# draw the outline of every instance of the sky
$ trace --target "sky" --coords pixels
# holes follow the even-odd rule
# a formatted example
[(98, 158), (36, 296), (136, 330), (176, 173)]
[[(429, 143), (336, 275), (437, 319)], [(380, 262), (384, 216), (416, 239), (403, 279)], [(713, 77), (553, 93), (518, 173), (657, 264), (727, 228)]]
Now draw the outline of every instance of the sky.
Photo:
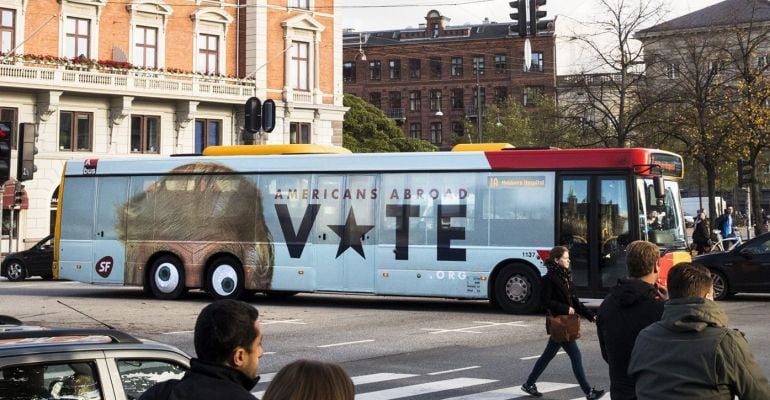
[[(451, 19), (449, 25), (477, 24), (482, 23), (485, 18), (498, 23), (510, 22), (509, 15), (511, 11), (509, 0), (339, 0), (335, 3), (342, 11), (343, 27), (361, 31), (398, 29), (417, 26), (425, 22), (424, 18), (430, 9), (437, 9), (442, 15)], [(557, 71), (559, 75), (591, 71), (596, 68), (595, 57), (591, 52), (566, 39), (566, 37), (591, 27), (591, 23), (602, 17), (604, 13), (599, 13), (599, 0), (548, 0), (544, 8), (547, 12), (546, 19), (557, 18)], [(660, 22), (686, 14), (720, 2), (722, 0), (666, 0), (664, 6), (667, 11)], [(636, 0), (603, 0), (614, 5), (617, 1), (624, 1), (628, 4), (638, 4)]]

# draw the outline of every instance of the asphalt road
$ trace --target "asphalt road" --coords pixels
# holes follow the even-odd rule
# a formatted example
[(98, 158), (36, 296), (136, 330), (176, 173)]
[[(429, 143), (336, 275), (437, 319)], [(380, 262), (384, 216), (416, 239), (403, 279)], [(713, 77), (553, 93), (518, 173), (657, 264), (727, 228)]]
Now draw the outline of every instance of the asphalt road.
[[(547, 340), (543, 315), (508, 315), (482, 301), (359, 296), (301, 294), (293, 297), (276, 299), (258, 296), (248, 300), (259, 309), (264, 332), (265, 355), (261, 361), (262, 382), (255, 388), (255, 392), (263, 391), (275, 372), (290, 361), (300, 358), (318, 359), (342, 363), (357, 384), (357, 399), (432, 399), (466, 398), (478, 400), (518, 398), (521, 394), (517, 389), (526, 378)], [(139, 288), (101, 287), (72, 282), (49, 282), (34, 280), (17, 283), (0, 280), (0, 313), (16, 316), (29, 324), (52, 326), (97, 327), (99, 323), (61, 304), (66, 304), (105, 323), (127, 332), (174, 345), (193, 355), (192, 330), (199, 310), (211, 300), (202, 292), (192, 292), (180, 301), (162, 301), (145, 297)], [(767, 333), (769, 295), (751, 295), (720, 303), (728, 312), (732, 326), (741, 329), (746, 334), (758, 361), (766, 373), (770, 372), (770, 337)], [(540, 379), (539, 388), (547, 391), (545, 399), (578, 399), (583, 397), (572, 374), (568, 357), (560, 353)], [(579, 342), (589, 382), (598, 388), (608, 388), (607, 366), (601, 358), (594, 325), (583, 322), (583, 336)]]

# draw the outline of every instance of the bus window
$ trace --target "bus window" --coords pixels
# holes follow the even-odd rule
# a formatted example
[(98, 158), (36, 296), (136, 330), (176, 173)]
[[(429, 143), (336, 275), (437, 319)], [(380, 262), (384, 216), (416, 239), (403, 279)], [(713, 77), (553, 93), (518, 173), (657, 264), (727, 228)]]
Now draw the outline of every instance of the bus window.
[(644, 209), (640, 208), (640, 222), (644, 236), (650, 241), (661, 247), (670, 247), (681, 248), (685, 247), (684, 226), (679, 212), (680, 208), (677, 182), (665, 181), (665, 198), (660, 201), (656, 197), (652, 179), (640, 179), (638, 184), (640, 200), (644, 199)]
[(64, 190), (67, 197), (67, 201), (62, 203), (61, 239), (66, 240), (92, 240), (93, 236), (92, 232), (94, 217), (94, 194), (95, 180), (84, 178), (80, 179), (76, 178), (71, 178), (67, 180)]
[(554, 174), (550, 172), (498, 173), (489, 174), (487, 183), (488, 195), (484, 214), (484, 218), (489, 220), (490, 237), (489, 241), (490, 245), (499, 246), (531, 246), (549, 244), (553, 242), (554, 208)]
[(614, 286), (619, 278), (627, 276), (627, 269), (625, 264), (624, 249), (630, 243), (628, 191), (625, 178), (602, 178), (600, 186), (600, 201), (599, 212), (600, 230), (599, 228), (601, 246), (600, 251), (600, 263), (601, 283), (604, 288), (608, 288)]

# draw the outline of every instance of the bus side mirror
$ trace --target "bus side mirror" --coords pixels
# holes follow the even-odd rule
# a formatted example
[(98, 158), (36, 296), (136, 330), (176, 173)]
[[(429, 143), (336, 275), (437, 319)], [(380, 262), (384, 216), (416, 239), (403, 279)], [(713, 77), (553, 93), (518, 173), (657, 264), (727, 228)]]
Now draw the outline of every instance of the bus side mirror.
[(663, 178), (659, 176), (655, 176), (654, 178), (653, 176), (653, 184), (654, 188), (655, 196), (658, 199), (664, 199), (665, 197), (665, 189), (663, 181)]

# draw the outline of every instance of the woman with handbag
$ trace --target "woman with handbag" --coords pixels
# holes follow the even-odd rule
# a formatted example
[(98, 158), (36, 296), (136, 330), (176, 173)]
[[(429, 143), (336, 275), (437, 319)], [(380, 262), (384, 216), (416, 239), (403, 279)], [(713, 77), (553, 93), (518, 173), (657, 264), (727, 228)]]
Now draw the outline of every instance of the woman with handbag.
[(542, 294), (543, 302), (547, 312), (547, 330), (551, 335), (544, 351), (536, 363), (526, 382), (520, 389), (534, 397), (541, 397), (542, 393), (538, 391), (535, 383), (555, 356), (559, 348), (563, 348), (570, 358), (573, 372), (588, 400), (600, 399), (606, 391), (592, 388), (587, 381), (582, 364), (582, 357), (576, 341), (579, 336), (579, 331), (574, 331), (567, 335), (561, 330), (557, 331), (556, 326), (549, 327), (549, 319), (554, 319), (552, 326), (557, 322), (563, 322), (572, 327), (579, 326), (578, 314), (595, 323), (595, 314), (586, 308), (578, 299), (574, 292), (574, 286), (571, 275), (569, 253), (567, 247), (557, 246), (551, 250), (548, 258), (545, 262), (548, 271), (542, 280)]

